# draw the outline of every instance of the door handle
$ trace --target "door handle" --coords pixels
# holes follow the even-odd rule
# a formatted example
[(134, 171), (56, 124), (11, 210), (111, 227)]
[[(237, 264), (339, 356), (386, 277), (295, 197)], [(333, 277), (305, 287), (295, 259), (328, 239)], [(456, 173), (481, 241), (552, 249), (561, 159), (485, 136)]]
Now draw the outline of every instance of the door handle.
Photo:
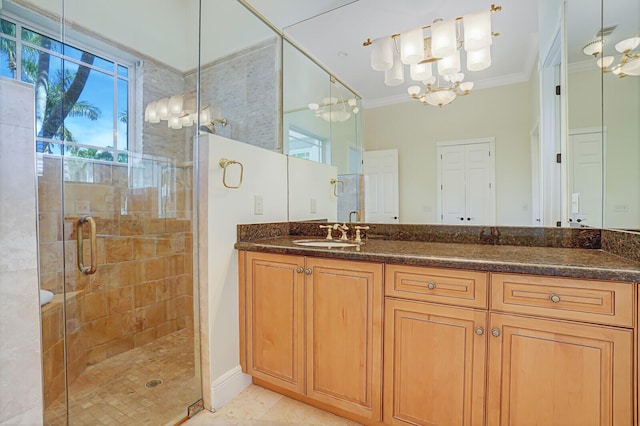
[[(91, 216), (81, 216), (78, 220), (76, 232), (77, 251), (76, 255), (77, 259), (77, 265), (80, 272), (86, 275), (95, 274), (97, 267), (97, 250), (96, 227), (95, 222)], [(90, 227), (90, 260), (90, 267), (84, 266), (83, 257), (83, 223), (89, 223)]]

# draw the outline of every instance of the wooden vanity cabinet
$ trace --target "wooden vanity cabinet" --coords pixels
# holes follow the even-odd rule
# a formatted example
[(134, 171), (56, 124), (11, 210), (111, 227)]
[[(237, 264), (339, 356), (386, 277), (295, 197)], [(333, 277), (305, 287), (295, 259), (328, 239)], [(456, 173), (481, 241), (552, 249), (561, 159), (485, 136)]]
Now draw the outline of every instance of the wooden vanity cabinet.
[[(630, 283), (515, 274), (486, 273), (388, 264), (385, 271), (385, 311), (384, 418), (386, 424), (437, 425), (570, 425), (630, 426), (634, 424), (634, 299), (634, 286)], [(487, 294), (492, 304), (487, 306)]]
[(415, 267), (402, 265), (385, 265), (385, 313), (384, 418), (385, 424), (412, 425), (462, 425), (475, 426), (484, 424), (485, 403), (486, 339), (488, 273), (438, 268)]
[(633, 330), (496, 313), (491, 313), (490, 318), (487, 411), (487, 425), (567, 425), (584, 426), (589, 425), (612, 426), (633, 425)]
[(304, 360), (305, 342), (304, 338), (305, 328), (305, 302), (304, 261), (303, 257), (247, 252), (245, 258), (240, 257), (245, 266), (245, 279), (244, 292), (245, 308), (241, 310), (241, 322), (245, 322), (244, 337), (246, 356), (245, 367), (246, 373), (293, 392), (305, 393), (305, 365)]
[(241, 251), (240, 267), (244, 267), (244, 284), (241, 288), (241, 324), (244, 310), (245, 372), (259, 379), (330, 407), (376, 422), (382, 420), (382, 344), (383, 268), (381, 264)]
[(488, 314), (484, 311), (388, 298), (385, 303), (385, 361), (384, 418), (385, 424), (450, 425), (482, 425), (484, 420), (486, 340), (485, 331)]
[(491, 293), (488, 372), (487, 425), (505, 425), (525, 424), (622, 426), (634, 424), (634, 332), (633, 328), (634, 302), (634, 287), (631, 283), (513, 274), (495, 274), (491, 275)]

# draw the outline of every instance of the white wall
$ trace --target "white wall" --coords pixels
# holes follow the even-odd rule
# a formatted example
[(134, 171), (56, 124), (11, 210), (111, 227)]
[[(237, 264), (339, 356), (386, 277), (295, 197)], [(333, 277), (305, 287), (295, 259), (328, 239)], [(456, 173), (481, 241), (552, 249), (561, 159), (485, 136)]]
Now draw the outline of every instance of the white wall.
[[(238, 274), (237, 253), (234, 248), (237, 224), (287, 221), (287, 161), (286, 156), (248, 144), (231, 140), (215, 135), (208, 135), (209, 142), (208, 187), (208, 279), (209, 347), (211, 370), (211, 401), (214, 408), (220, 407), (250, 383), (250, 378), (242, 374), (239, 367), (238, 290)], [(219, 165), (220, 157), (243, 162), (244, 172), (242, 186), (238, 189), (226, 189), (222, 183), (223, 170)], [(263, 215), (254, 215), (254, 195), (263, 195)], [(228, 176), (231, 181), (235, 176)]]
[[(334, 186), (330, 184), (330, 179), (337, 179), (337, 167), (293, 157), (288, 157), (289, 185), (289, 221), (296, 221), (325, 219), (334, 223), (337, 219), (337, 198), (334, 194)], [(311, 211), (311, 199), (315, 199), (315, 213)]]
[(41, 342), (36, 221), (36, 186), (34, 137), (35, 133), (35, 99), (33, 86), (0, 77), (0, 99), (12, 102), (0, 102), (0, 201), (0, 318), (0, 424), (43, 424), (43, 411)]
[(457, 99), (451, 104), (443, 107), (423, 106), (420, 102), (412, 100), (403, 103), (364, 110), (363, 121), (363, 143), (365, 151), (397, 148), (399, 157), (400, 223), (437, 223), (436, 190), (436, 142), (494, 137), (496, 142), (496, 178), (497, 224), (502, 225), (531, 225), (531, 189), (530, 134), (533, 102), (531, 98), (533, 91), (528, 82), (489, 89), (473, 91), (470, 95)]

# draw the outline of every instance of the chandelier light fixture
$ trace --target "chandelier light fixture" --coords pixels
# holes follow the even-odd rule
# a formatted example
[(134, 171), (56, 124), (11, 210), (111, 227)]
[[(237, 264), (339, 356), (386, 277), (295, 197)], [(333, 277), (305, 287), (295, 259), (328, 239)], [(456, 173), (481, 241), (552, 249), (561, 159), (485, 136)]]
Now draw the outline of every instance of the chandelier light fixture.
[[(162, 121), (167, 121), (167, 126), (172, 129), (181, 129), (184, 127), (189, 127), (196, 123), (198, 119), (198, 115), (196, 112), (196, 102), (195, 91), (191, 91), (185, 93), (179, 94), (164, 98), (154, 102), (150, 102), (145, 109), (144, 118), (145, 122), (154, 123), (159, 123)], [(225, 119), (214, 117), (214, 115), (219, 115), (219, 111), (212, 111), (211, 105), (206, 105), (200, 110), (199, 117), (202, 124), (201, 127), (221, 123), (224, 127), (227, 123)]]
[(605, 73), (612, 73), (621, 78), (628, 76), (640, 76), (640, 53), (635, 51), (640, 45), (640, 36), (637, 35), (620, 41), (613, 46), (617, 52), (621, 54), (619, 61), (614, 65), (616, 61), (616, 55), (602, 56), (606, 41), (602, 36), (593, 40), (583, 47), (583, 54), (596, 58), (596, 65)]
[[(441, 107), (450, 103), (457, 97), (468, 94), (473, 86), (473, 82), (463, 82), (465, 75), (462, 71), (462, 49), (466, 54), (466, 69), (472, 72), (487, 69), (491, 64), (491, 46), (494, 37), (500, 35), (491, 31), (491, 13), (500, 11), (503, 7), (492, 4), (491, 9), (450, 19), (435, 19), (432, 24), (397, 34), (381, 37), (375, 40), (367, 39), (362, 45), (372, 47), (371, 56), (371, 68), (377, 71), (384, 71), (384, 83), (389, 86), (395, 86), (403, 84), (405, 80), (405, 65), (409, 65), (409, 76), (414, 81), (422, 81), (425, 86), (424, 92), (420, 86), (412, 86), (407, 89), (410, 96), (427, 104)], [(435, 76), (432, 64), (437, 63)], [(440, 86), (440, 79), (447, 83)]]
[(314, 112), (315, 116), (329, 122), (345, 122), (351, 117), (352, 113), (356, 115), (359, 111), (359, 107), (357, 105), (357, 101), (355, 98), (351, 98), (346, 101), (333, 97), (324, 97), (322, 104), (314, 103), (308, 104), (308, 109)]

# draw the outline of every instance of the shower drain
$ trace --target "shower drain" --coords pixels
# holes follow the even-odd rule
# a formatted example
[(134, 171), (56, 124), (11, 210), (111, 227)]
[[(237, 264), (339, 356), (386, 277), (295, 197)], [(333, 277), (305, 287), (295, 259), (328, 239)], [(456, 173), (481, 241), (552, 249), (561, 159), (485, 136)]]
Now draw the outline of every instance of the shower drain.
[(162, 384), (164, 382), (160, 379), (154, 379), (146, 382), (145, 387), (148, 388), (153, 388), (158, 386)]

